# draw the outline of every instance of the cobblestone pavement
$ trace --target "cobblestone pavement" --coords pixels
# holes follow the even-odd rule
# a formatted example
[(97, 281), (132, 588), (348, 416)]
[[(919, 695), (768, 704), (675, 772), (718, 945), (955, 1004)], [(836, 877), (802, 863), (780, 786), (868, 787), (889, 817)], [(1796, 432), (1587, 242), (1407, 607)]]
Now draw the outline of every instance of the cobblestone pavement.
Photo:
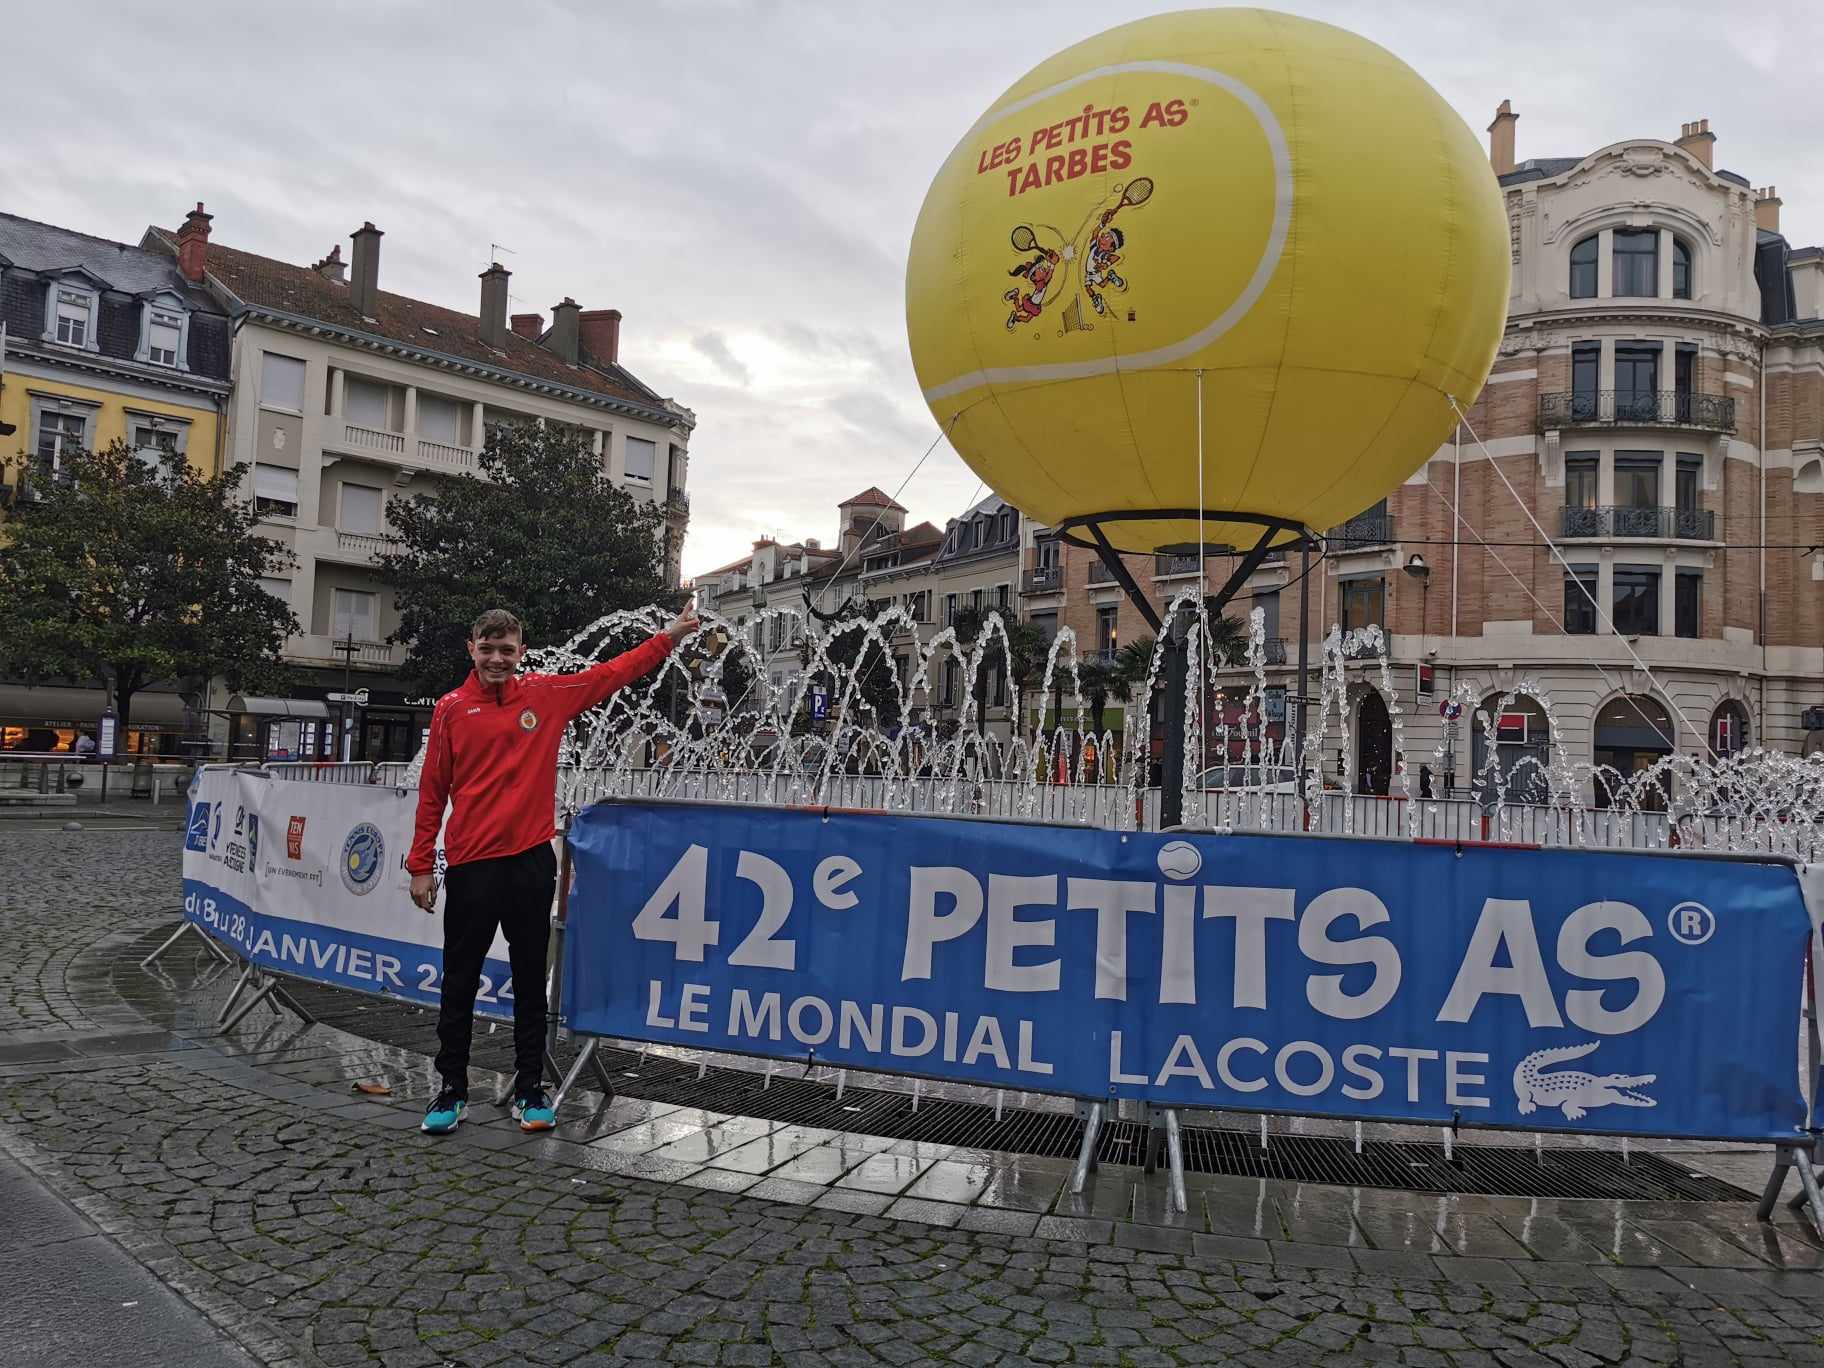
[[(138, 974), (127, 951), (170, 918), (176, 895), (176, 836), (24, 833), (0, 857), (0, 1143), (266, 1363), (392, 1365), (650, 1362), (757, 1364), (969, 1363), (1537, 1365), (1824, 1362), (1823, 1279), (1810, 1272), (1414, 1256), (1393, 1251), (1284, 1245), (1270, 1262), (1225, 1258), (1209, 1236), (1189, 1254), (962, 1230), (656, 1180), (634, 1160), (592, 1164), (585, 1146), (517, 1134), (484, 1105), (460, 1144), (417, 1135), (412, 1110), (333, 1094), (316, 1078), (411, 1061), (330, 1032), (273, 1026), (220, 1050), (192, 1026), (168, 985)], [(120, 993), (146, 1018), (128, 1035)], [(119, 1363), (143, 1361), (124, 1344)]]

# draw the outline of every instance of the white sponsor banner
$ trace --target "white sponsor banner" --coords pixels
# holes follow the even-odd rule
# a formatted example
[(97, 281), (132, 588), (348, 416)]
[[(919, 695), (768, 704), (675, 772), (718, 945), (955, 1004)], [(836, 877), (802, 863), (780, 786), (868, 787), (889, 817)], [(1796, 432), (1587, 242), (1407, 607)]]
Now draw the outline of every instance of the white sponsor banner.
[[(200, 770), (191, 792), (183, 857), (186, 917), (263, 967), (282, 973), (427, 1004), (438, 1003), (442, 981), (443, 895), (439, 893), (436, 914), (426, 914), (411, 901), (406, 861), (413, 833), (418, 793), (389, 787), (292, 782), (252, 771), (221, 768)], [(485, 1015), (512, 1016), (512, 992), (507, 947), (497, 931), (487, 959), (476, 1011)]]

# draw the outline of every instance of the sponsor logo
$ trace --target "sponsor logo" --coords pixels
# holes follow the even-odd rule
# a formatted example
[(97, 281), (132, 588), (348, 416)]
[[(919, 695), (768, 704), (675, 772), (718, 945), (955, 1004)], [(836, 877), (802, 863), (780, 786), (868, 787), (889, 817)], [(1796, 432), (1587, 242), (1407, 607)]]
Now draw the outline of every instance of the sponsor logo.
[(302, 857), (302, 842), (307, 818), (302, 815), (291, 815), (288, 820), (286, 843), (286, 857), (292, 861), (299, 861)]
[(518, 721), (522, 729), (528, 732), (532, 731), (538, 726), (538, 717), (532, 709), (526, 707), (519, 716)]
[(361, 822), (351, 829), (343, 844), (341, 860), (341, 877), (344, 885), (352, 894), (365, 895), (377, 885), (381, 871), (384, 867), (385, 849), (384, 839), (378, 827), (369, 822)]
[(215, 805), (206, 801), (194, 803), (191, 811), (186, 838), (185, 848), (189, 851), (207, 852), (212, 810)]
[(1519, 1112), (1529, 1115), (1541, 1108), (1561, 1108), (1567, 1120), (1576, 1121), (1595, 1108), (1614, 1105), (1641, 1108), (1653, 1108), (1657, 1102), (1639, 1089), (1656, 1082), (1656, 1074), (1597, 1074), (1577, 1069), (1552, 1068), (1590, 1055), (1600, 1047), (1601, 1041), (1542, 1050), (1526, 1055), (1514, 1069), (1513, 1082)]
[(1166, 877), (1176, 880), (1188, 879), (1198, 873), (1201, 867), (1201, 855), (1195, 846), (1185, 841), (1174, 841), (1168, 843), (1159, 850), (1157, 858), (1158, 867)]
[(212, 853), (219, 845), (226, 803), (214, 803), (214, 816), (209, 838), (209, 848)]
[(247, 867), (250, 872), (256, 867), (259, 853), (259, 819), (257, 814), (247, 814), (246, 825)]

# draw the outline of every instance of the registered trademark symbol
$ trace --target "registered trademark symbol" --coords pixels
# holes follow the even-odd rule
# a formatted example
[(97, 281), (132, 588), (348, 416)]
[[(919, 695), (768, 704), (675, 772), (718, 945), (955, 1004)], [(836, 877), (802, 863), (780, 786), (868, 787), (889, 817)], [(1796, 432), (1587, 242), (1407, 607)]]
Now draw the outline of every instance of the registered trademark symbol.
[(1716, 916), (1703, 904), (1692, 901), (1686, 901), (1673, 906), (1668, 915), (1668, 927), (1673, 937), (1685, 945), (1694, 946), (1701, 945), (1711, 938), (1716, 928)]

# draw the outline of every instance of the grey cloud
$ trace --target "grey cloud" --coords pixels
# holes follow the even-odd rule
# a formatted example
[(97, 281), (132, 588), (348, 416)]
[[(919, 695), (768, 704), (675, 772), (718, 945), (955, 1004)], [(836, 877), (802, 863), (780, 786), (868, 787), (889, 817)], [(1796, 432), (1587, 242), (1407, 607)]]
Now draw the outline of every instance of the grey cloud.
[(751, 371), (732, 352), (725, 338), (718, 332), (711, 331), (697, 335), (692, 341), (692, 345), (695, 350), (744, 387), (752, 383)]
[[(732, 560), (767, 519), (795, 535), (833, 532), (835, 499), (874, 483), (892, 492), (936, 434), (911, 372), (903, 320), (905, 248), (931, 176), (979, 114), (1032, 65), (1083, 36), (1171, 6), (1168, 0), (933, 0), (916, 7), (819, 0), (676, 0), (646, 7), (544, 0), (509, 10), (483, 0), (329, 0), (315, 8), (194, 0), (179, 23), (166, 8), (80, 3), (8, 13), (7, 40), (22, 51), (61, 51), (75, 9), (142, 70), (197, 71), (193, 33), (207, 33), (208, 100), (178, 101), (155, 122), (129, 116), (108, 67), (26, 62), (11, 74), (8, 135), (0, 144), (0, 209), (129, 240), (203, 197), (216, 215), (217, 241), (293, 260), (312, 261), (369, 217), (386, 230), (383, 285), (453, 307), (474, 308), (489, 242), (509, 245), (516, 311), (545, 311), (562, 296), (623, 311), (623, 359), (645, 381), (697, 410), (688, 570)], [(1824, 7), (1804, 0), (1767, 0), (1750, 10), (1691, 0), (1601, 9), (1581, 0), (1539, 0), (1517, 21), (1509, 10), (1417, 0), (1278, 0), (1283, 7), (1352, 28), (1395, 52), (1433, 82), (1479, 137), (1500, 98), (1514, 99), (1521, 157), (1585, 153), (1628, 136), (1674, 136), (1680, 122), (1707, 116), (1719, 136), (1718, 163), (1783, 193), (1783, 228), (1797, 245), (1824, 241), (1824, 155), (1804, 118), (1815, 77), (1799, 55), (1824, 48)], [(914, 516), (941, 522), (962, 507), (980, 482), (942, 447), (904, 492)], [(827, 383), (752, 387), (762, 349), (738, 356), (730, 339), (754, 337), (785, 348)]]

